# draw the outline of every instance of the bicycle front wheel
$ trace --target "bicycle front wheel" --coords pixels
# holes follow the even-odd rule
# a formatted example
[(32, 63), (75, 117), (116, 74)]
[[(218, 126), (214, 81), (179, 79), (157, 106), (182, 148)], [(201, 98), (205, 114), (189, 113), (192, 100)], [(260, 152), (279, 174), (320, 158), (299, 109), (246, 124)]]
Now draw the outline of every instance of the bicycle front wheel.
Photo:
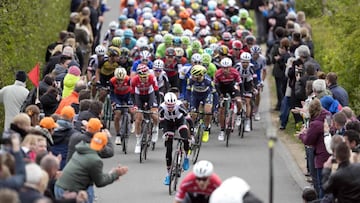
[(144, 123), (143, 122), (142, 129), (142, 133), (141, 148), (139, 156), (140, 154), (140, 163), (142, 163), (145, 159), (146, 161), (147, 145), (148, 147), (147, 141), (148, 129), (146, 124)]
[(122, 131), (121, 135), (122, 143), (122, 150), (126, 155), (127, 153), (128, 140), (129, 134), (129, 116), (127, 113), (123, 115), (122, 118), (121, 126), (123, 130), (120, 131)]
[(192, 157), (191, 158), (192, 163), (195, 164), (197, 162), (201, 146), (202, 141), (202, 137), (203, 129), (202, 131), (200, 125), (199, 127), (195, 137), (195, 142), (192, 146), (191, 153)]
[(170, 171), (170, 178), (169, 191), (169, 195), (171, 195), (176, 191), (178, 179), (179, 165), (178, 166), (179, 158), (179, 151), (175, 151), (174, 156), (172, 160), (172, 163)]

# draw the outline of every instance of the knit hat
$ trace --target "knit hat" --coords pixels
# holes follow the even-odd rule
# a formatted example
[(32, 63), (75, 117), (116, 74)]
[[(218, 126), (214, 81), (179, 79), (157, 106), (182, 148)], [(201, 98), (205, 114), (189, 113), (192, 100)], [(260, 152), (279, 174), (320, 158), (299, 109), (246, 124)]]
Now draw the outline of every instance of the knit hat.
[(72, 47), (68, 46), (67, 46), (63, 48), (62, 55), (65, 56), (69, 57), (73, 57), (74, 53), (74, 51)]
[(49, 129), (53, 129), (59, 126), (57, 125), (52, 117), (44, 117), (40, 122), (39, 126), (40, 125), (43, 128)]
[(68, 73), (76, 76), (80, 76), (81, 74), (81, 69), (80, 71), (79, 67), (75, 66), (71, 66), (68, 70)]
[(23, 71), (18, 71), (16, 74), (16, 80), (23, 82), (25, 82), (27, 78), (27, 76), (25, 72)]
[(93, 118), (89, 119), (89, 120), (86, 126), (91, 129), (92, 132), (96, 132), (100, 131), (100, 130), (103, 126), (101, 122), (98, 118)]
[(108, 140), (108, 138), (106, 134), (102, 132), (97, 132), (99, 133), (94, 134), (93, 138), (91, 140), (90, 144), (90, 148), (96, 151), (98, 151), (102, 150), (105, 145), (107, 144)]
[(61, 116), (66, 119), (72, 119), (75, 115), (75, 111), (73, 107), (69, 106), (65, 106), (61, 111)]

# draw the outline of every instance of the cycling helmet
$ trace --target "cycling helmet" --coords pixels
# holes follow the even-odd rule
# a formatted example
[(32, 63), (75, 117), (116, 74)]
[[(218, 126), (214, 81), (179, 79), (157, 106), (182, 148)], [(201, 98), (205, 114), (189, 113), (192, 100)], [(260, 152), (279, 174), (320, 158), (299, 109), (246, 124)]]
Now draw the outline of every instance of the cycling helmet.
[(227, 68), (225, 67), (231, 67), (232, 65), (232, 60), (231, 59), (226, 57), (227, 58), (223, 58), (220, 62), (221, 67)]
[(200, 54), (196, 53), (192, 55), (191, 60), (192, 63), (200, 63), (202, 60), (202, 58)]
[(184, 29), (183, 36), (186, 36), (190, 38), (191, 36), (192, 38), (193, 32), (191, 30), (187, 29), (185, 31)]
[(240, 40), (234, 40), (232, 44), (232, 48), (234, 49), (234, 48), (238, 49), (242, 49), (243, 47), (243, 46)]
[(223, 24), (219, 22), (216, 21), (211, 24), (211, 28), (214, 30), (223, 30)]
[(262, 51), (260, 46), (259, 45), (255, 45), (250, 48), (251, 54), (261, 53), (261, 51)]
[(174, 36), (173, 39), (173, 45), (176, 46), (181, 46), (181, 42), (182, 44), (181, 39), (181, 38), (177, 36)]
[(118, 23), (115, 21), (111, 21), (109, 24), (109, 29), (115, 31), (118, 27)]
[(120, 55), (120, 49), (119, 48), (114, 46), (110, 46), (107, 51), (109, 53), (107, 54), (109, 57), (118, 56)]
[(220, 18), (224, 17), (224, 12), (222, 10), (218, 9), (215, 11), (215, 16), (218, 18)]
[(238, 24), (240, 22), (240, 18), (236, 15), (235, 15), (230, 18), (231, 22), (231, 23)]
[[(204, 49), (204, 53), (208, 54), (208, 55), (212, 56), (214, 52), (209, 46), (208, 48), (206, 48)], [(211, 61), (211, 60), (210, 59), (210, 61)]]
[(143, 14), (143, 18), (146, 19), (147, 19), (144, 14), (149, 13), (150, 13), (152, 17), (152, 8), (148, 7), (144, 7), (142, 10)]
[(227, 46), (223, 45), (222, 45), (218, 47), (218, 53), (222, 55), (228, 55), (229, 51)]
[(120, 56), (127, 57), (130, 55), (130, 50), (129, 49), (125, 47), (121, 47), (120, 50)]
[(164, 67), (164, 62), (160, 59), (158, 59), (154, 61), (153, 64), (153, 69), (163, 69)]
[(144, 26), (142, 25), (136, 25), (135, 30), (136, 33), (143, 33), (144, 31)]
[(194, 49), (199, 50), (201, 47), (201, 42), (197, 40), (195, 41), (193, 41), (191, 45), (192, 49)]
[(212, 59), (211, 55), (207, 53), (203, 53), (201, 56), (202, 62), (202, 64), (206, 64), (207, 65), (211, 63)]
[(208, 23), (206, 19), (201, 19), (199, 22), (199, 26), (204, 27), (205, 27), (209, 24)]
[(190, 72), (192, 76), (201, 76), (206, 75), (204, 74), (208, 71), (207, 70), (204, 66), (200, 65), (194, 65), (191, 70)]
[(253, 194), (249, 193), (250, 189), (250, 187), (243, 179), (234, 176), (229, 178), (222, 182), (222, 184), (215, 190), (213, 192), (210, 197), (209, 202), (210, 203), (236, 203), (245, 202), (244, 199), (245, 196), (248, 196), (249, 201), (247, 202), (251, 202), (250, 198), (251, 199), (253, 199)]
[(126, 27), (130, 29), (134, 27), (136, 25), (136, 21), (134, 19), (130, 18), (126, 21)]
[(245, 37), (245, 41), (247, 45), (248, 44), (254, 45), (256, 43), (256, 39), (253, 35), (249, 35)]
[(167, 92), (169, 93), (166, 93), (164, 97), (164, 101), (167, 107), (168, 106), (172, 107), (176, 104), (177, 100), (177, 95), (176, 97), (175, 93), (171, 92)]
[(148, 39), (145, 37), (140, 37), (136, 42), (136, 46), (139, 48), (149, 47), (148, 46)]
[(128, 19), (126, 15), (121, 15), (118, 17), (118, 21), (126, 21)]
[(190, 43), (190, 38), (187, 36), (182, 36), (181, 39), (181, 43), (185, 45), (189, 45)]
[(213, 164), (211, 162), (204, 160), (202, 160), (195, 164), (193, 168), (193, 173), (194, 173), (196, 177), (200, 178), (207, 177), (211, 176), (213, 172)]
[(157, 43), (162, 43), (163, 41), (163, 36), (159, 34), (156, 34), (154, 37), (154, 42)]
[(178, 57), (183, 57), (184, 55), (184, 50), (182, 48), (178, 47), (176, 47), (175, 49), (174, 47), (175, 53), (175, 55)]
[(208, 0), (207, 7), (208, 5), (208, 10), (211, 10), (209, 11), (213, 10), (214, 11), (217, 7), (217, 2), (214, 0), (210, 0), (209, 2)]
[(199, 10), (200, 6), (199, 3), (195, 2), (191, 3), (191, 9), (195, 11)]
[(147, 20), (147, 19), (143, 21), (143, 27), (146, 28), (151, 28), (153, 24), (151, 21), (152, 20)]
[(210, 35), (210, 32), (206, 29), (201, 29), (199, 32), (198, 37), (203, 38), (207, 37), (206, 36)]
[[(143, 19), (146, 20), (150, 20), (154, 17), (153, 16), (151, 12), (147, 12), (143, 14)], [(151, 10), (150, 7), (149, 9)]]
[(115, 36), (118, 37), (123, 37), (124, 32), (123, 29), (117, 29), (115, 32)]
[(171, 22), (171, 18), (169, 16), (165, 16), (161, 18), (160, 23), (161, 25), (166, 24), (170, 24)]
[(169, 34), (165, 34), (163, 38), (165, 44), (170, 45), (172, 44), (173, 36), (174, 35)]
[(248, 62), (250, 62), (251, 58), (252, 58), (250, 53), (246, 52), (243, 52), (240, 56), (241, 61)]
[(162, 2), (160, 5), (160, 9), (166, 9), (166, 11), (169, 7), (169, 6), (166, 2)]
[(149, 73), (149, 69), (147, 65), (143, 64), (139, 64), (137, 68), (137, 73), (140, 75), (147, 75)]
[(133, 36), (133, 31), (130, 29), (126, 29), (124, 32), (124, 38), (132, 38)]
[(106, 48), (102, 45), (98, 45), (95, 49), (95, 52), (97, 55), (104, 56), (106, 52)]
[[(153, 5), (153, 3), (148, 1), (147, 0), (144, 4), (144, 6), (143, 11), (144, 9), (145, 8), (149, 8), (152, 9)], [(149, 11), (152, 12), (152, 10)]]
[(140, 54), (140, 58), (143, 59), (149, 59), (151, 57), (151, 53), (149, 51), (145, 50), (143, 51), (141, 51)]
[(233, 36), (229, 33), (231, 32), (224, 32), (222, 35), (222, 39), (225, 41), (230, 41), (232, 37)]
[(173, 47), (168, 47), (165, 52), (165, 55), (168, 56), (176, 56), (176, 55), (175, 51)]
[(183, 11), (181, 11), (179, 15), (180, 18), (184, 19), (187, 18), (185, 19), (189, 18), (189, 13), (185, 10)]
[(174, 35), (181, 36), (182, 35), (184, 30), (183, 29), (181, 25), (179, 24), (174, 24), (173, 27), (172, 32)]
[(114, 74), (114, 75), (117, 79), (122, 80), (127, 76), (127, 70), (126, 72), (125, 68), (121, 67), (119, 67), (115, 69)]
[(227, 4), (228, 4), (229, 7), (234, 7), (236, 3), (235, 0), (228, 0)]
[(114, 37), (111, 42), (112, 47), (113, 46), (120, 47), (122, 42), (120, 37)]
[(209, 48), (210, 48), (214, 51), (216, 51), (218, 48), (219, 47), (218, 44), (214, 43), (212, 44), (210, 44)]
[(250, 31), (246, 30), (242, 30), (241, 33), (241, 39), (244, 40), (247, 36), (251, 34)]
[(249, 16), (249, 13), (246, 9), (242, 8), (239, 10), (239, 15), (241, 19), (245, 19), (246, 17), (246, 20)]
[(182, 4), (181, 0), (173, 0), (172, 3), (172, 4), (174, 7), (178, 7), (181, 6), (181, 2)]

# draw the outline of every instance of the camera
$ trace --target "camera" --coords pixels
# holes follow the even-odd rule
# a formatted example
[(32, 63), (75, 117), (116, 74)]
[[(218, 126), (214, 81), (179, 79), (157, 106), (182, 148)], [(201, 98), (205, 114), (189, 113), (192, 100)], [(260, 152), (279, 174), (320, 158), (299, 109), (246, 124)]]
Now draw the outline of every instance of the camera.
[(358, 145), (354, 148), (353, 147), (352, 152), (357, 153), (359, 153), (360, 151), (360, 144)]

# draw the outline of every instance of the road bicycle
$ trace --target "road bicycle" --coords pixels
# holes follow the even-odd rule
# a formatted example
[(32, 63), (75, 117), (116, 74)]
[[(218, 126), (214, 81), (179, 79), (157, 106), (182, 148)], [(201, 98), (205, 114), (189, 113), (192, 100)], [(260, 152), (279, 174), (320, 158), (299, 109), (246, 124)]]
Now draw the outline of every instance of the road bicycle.
[(224, 110), (225, 116), (224, 114), (225, 122), (225, 133), (226, 147), (230, 146), (229, 145), (229, 142), (230, 136), (233, 131), (234, 127), (236, 109), (235, 100), (231, 98), (229, 94), (225, 94), (227, 95), (223, 98), (222, 99), (224, 103)]
[(245, 99), (242, 99), (242, 109), (240, 110), (241, 122), (239, 126), (238, 127), (238, 136), (240, 136), (240, 138), (243, 138), (244, 136), (245, 123), (246, 117), (246, 104)]
[(127, 154), (128, 140), (130, 134), (131, 124), (131, 116), (129, 113), (129, 108), (131, 108), (134, 106), (130, 105), (115, 105), (115, 110), (120, 110), (121, 112), (121, 117), (120, 126), (121, 126), (120, 130), (120, 134), (122, 146), (122, 151), (126, 154)]
[(143, 113), (143, 120), (141, 126), (141, 137), (142, 135), (141, 142), (140, 161), (140, 163), (147, 159), (148, 148), (151, 146), (153, 151), (155, 147), (155, 143), (152, 143), (152, 132), (153, 124), (151, 118), (151, 114), (154, 114), (154, 112), (147, 110), (139, 110), (136, 112), (141, 113)]
[(168, 139), (178, 140), (174, 153), (170, 170), (170, 174), (169, 195), (172, 195), (176, 190), (178, 181), (181, 176), (182, 170), (183, 172), (182, 165), (184, 160), (185, 154), (186, 153), (183, 149), (184, 142), (186, 139), (181, 137), (175, 136), (171, 138)]
[(110, 130), (111, 123), (113, 116), (113, 110), (112, 103), (111, 101), (109, 91), (111, 90), (107, 87), (102, 87), (101, 86), (100, 91), (105, 91), (107, 92), (107, 96), (106, 94), (105, 99), (103, 105), (103, 115), (102, 120), (105, 125), (104, 127)]

